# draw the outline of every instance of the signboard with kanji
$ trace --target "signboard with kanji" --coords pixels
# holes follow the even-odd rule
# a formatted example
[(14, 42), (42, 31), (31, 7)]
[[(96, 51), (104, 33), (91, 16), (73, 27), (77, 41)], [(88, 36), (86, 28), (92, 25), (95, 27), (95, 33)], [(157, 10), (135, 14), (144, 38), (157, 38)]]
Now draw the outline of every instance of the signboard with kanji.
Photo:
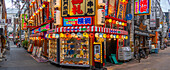
[(62, 0), (62, 6), (61, 4), (62, 9), (61, 7), (62, 11), (62, 17), (75, 16), (83, 16), (94, 15), (95, 13), (95, 7), (94, 9), (95, 5), (95, 0)]
[(124, 19), (124, 17), (126, 10), (126, 3), (124, 2), (127, 2), (123, 0), (119, 0), (118, 6), (117, 17), (117, 18), (122, 19)]
[(150, 12), (151, 9), (150, 8), (151, 4), (150, 6), (150, 0), (135, 0), (134, 5), (135, 7), (134, 11), (135, 9), (135, 14), (138, 15), (147, 15), (148, 14), (149, 16)]
[(71, 26), (84, 25), (92, 25), (92, 17), (66, 17), (64, 18), (63, 19), (63, 26)]

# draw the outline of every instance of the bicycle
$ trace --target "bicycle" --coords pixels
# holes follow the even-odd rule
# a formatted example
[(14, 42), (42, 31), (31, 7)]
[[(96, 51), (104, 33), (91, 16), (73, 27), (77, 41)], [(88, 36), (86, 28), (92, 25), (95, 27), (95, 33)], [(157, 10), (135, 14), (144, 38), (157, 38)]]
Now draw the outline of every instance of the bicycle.
[(149, 54), (150, 53), (145, 53), (145, 52), (140, 46), (138, 50), (139, 51), (136, 51), (134, 55), (135, 56), (135, 60), (136, 58), (140, 64), (141, 57), (142, 58), (147, 59)]

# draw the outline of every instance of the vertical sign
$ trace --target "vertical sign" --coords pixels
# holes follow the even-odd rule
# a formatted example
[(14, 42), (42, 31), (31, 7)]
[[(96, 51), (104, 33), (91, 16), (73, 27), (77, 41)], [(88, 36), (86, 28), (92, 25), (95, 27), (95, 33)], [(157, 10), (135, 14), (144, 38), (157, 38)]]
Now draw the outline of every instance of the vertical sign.
[(95, 5), (95, 0), (86, 0), (86, 11), (87, 15), (94, 15), (95, 10), (93, 9), (95, 9), (94, 5), (95, 7), (94, 3)]
[(22, 14), (22, 29), (26, 29), (27, 23), (25, 21), (26, 17), (27, 19), (27, 14)]
[(124, 18), (124, 12), (125, 8), (124, 10), (125, 6), (125, 3), (121, 0), (120, 0), (118, 4), (118, 5), (117, 18), (122, 19)]
[(155, 5), (155, 0), (151, 0), (151, 8), (150, 21), (150, 28), (151, 30), (155, 30), (156, 28), (156, 20), (155, 7), (154, 9)]
[(62, 8), (62, 14), (61, 12), (62, 16), (62, 17), (71, 16), (81, 16), (94, 15), (95, 13), (95, 0), (62, 0), (62, 6), (61, 4)]
[(105, 10), (103, 9), (98, 9), (97, 16), (98, 14), (97, 19), (97, 23), (100, 25), (104, 25), (105, 21)]
[(69, 13), (69, 1), (67, 0), (62, 0), (62, 16), (67, 16)]
[(84, 15), (85, 11), (85, 0), (69, 0), (70, 2), (70, 16), (83, 15)]
[(116, 6), (115, 8), (116, 4), (116, 0), (109, 0), (108, 11), (108, 15), (115, 17), (115, 10)]
[(150, 0), (135, 0), (135, 4), (134, 2), (135, 6), (135, 14), (150, 14)]
[[(106, 4), (105, 7), (105, 14), (107, 17), (108, 13), (108, 0), (105, 0), (105, 4)], [(104, 0), (103, 0), (103, 1), (104, 1)]]

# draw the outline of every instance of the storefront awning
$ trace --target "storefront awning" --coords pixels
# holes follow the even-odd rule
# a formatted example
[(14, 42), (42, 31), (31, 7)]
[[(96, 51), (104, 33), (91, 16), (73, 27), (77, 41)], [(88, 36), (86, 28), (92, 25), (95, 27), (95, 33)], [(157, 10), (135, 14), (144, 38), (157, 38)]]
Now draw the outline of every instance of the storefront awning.
[[(101, 27), (93, 26), (77, 26), (73, 27), (61, 27), (54, 29), (57, 30), (53, 32), (97, 32), (102, 33), (115, 34), (124, 35), (128, 35), (128, 32), (123, 30), (114, 29)], [(47, 31), (47, 33), (48, 33), (48, 32)]]

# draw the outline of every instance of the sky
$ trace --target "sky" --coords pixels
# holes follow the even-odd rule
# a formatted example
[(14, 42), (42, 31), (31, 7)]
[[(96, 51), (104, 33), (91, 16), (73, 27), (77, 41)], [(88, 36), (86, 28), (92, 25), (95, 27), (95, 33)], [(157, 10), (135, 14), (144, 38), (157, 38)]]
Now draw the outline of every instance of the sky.
[[(167, 12), (168, 10), (169, 8), (170, 10), (170, 5), (168, 4), (168, 0), (161, 0), (160, 4), (162, 8), (163, 12)], [(6, 8), (12, 8), (12, 5), (11, 0), (5, 0), (6, 4)], [(15, 1), (16, 0), (14, 0), (14, 1)]]

